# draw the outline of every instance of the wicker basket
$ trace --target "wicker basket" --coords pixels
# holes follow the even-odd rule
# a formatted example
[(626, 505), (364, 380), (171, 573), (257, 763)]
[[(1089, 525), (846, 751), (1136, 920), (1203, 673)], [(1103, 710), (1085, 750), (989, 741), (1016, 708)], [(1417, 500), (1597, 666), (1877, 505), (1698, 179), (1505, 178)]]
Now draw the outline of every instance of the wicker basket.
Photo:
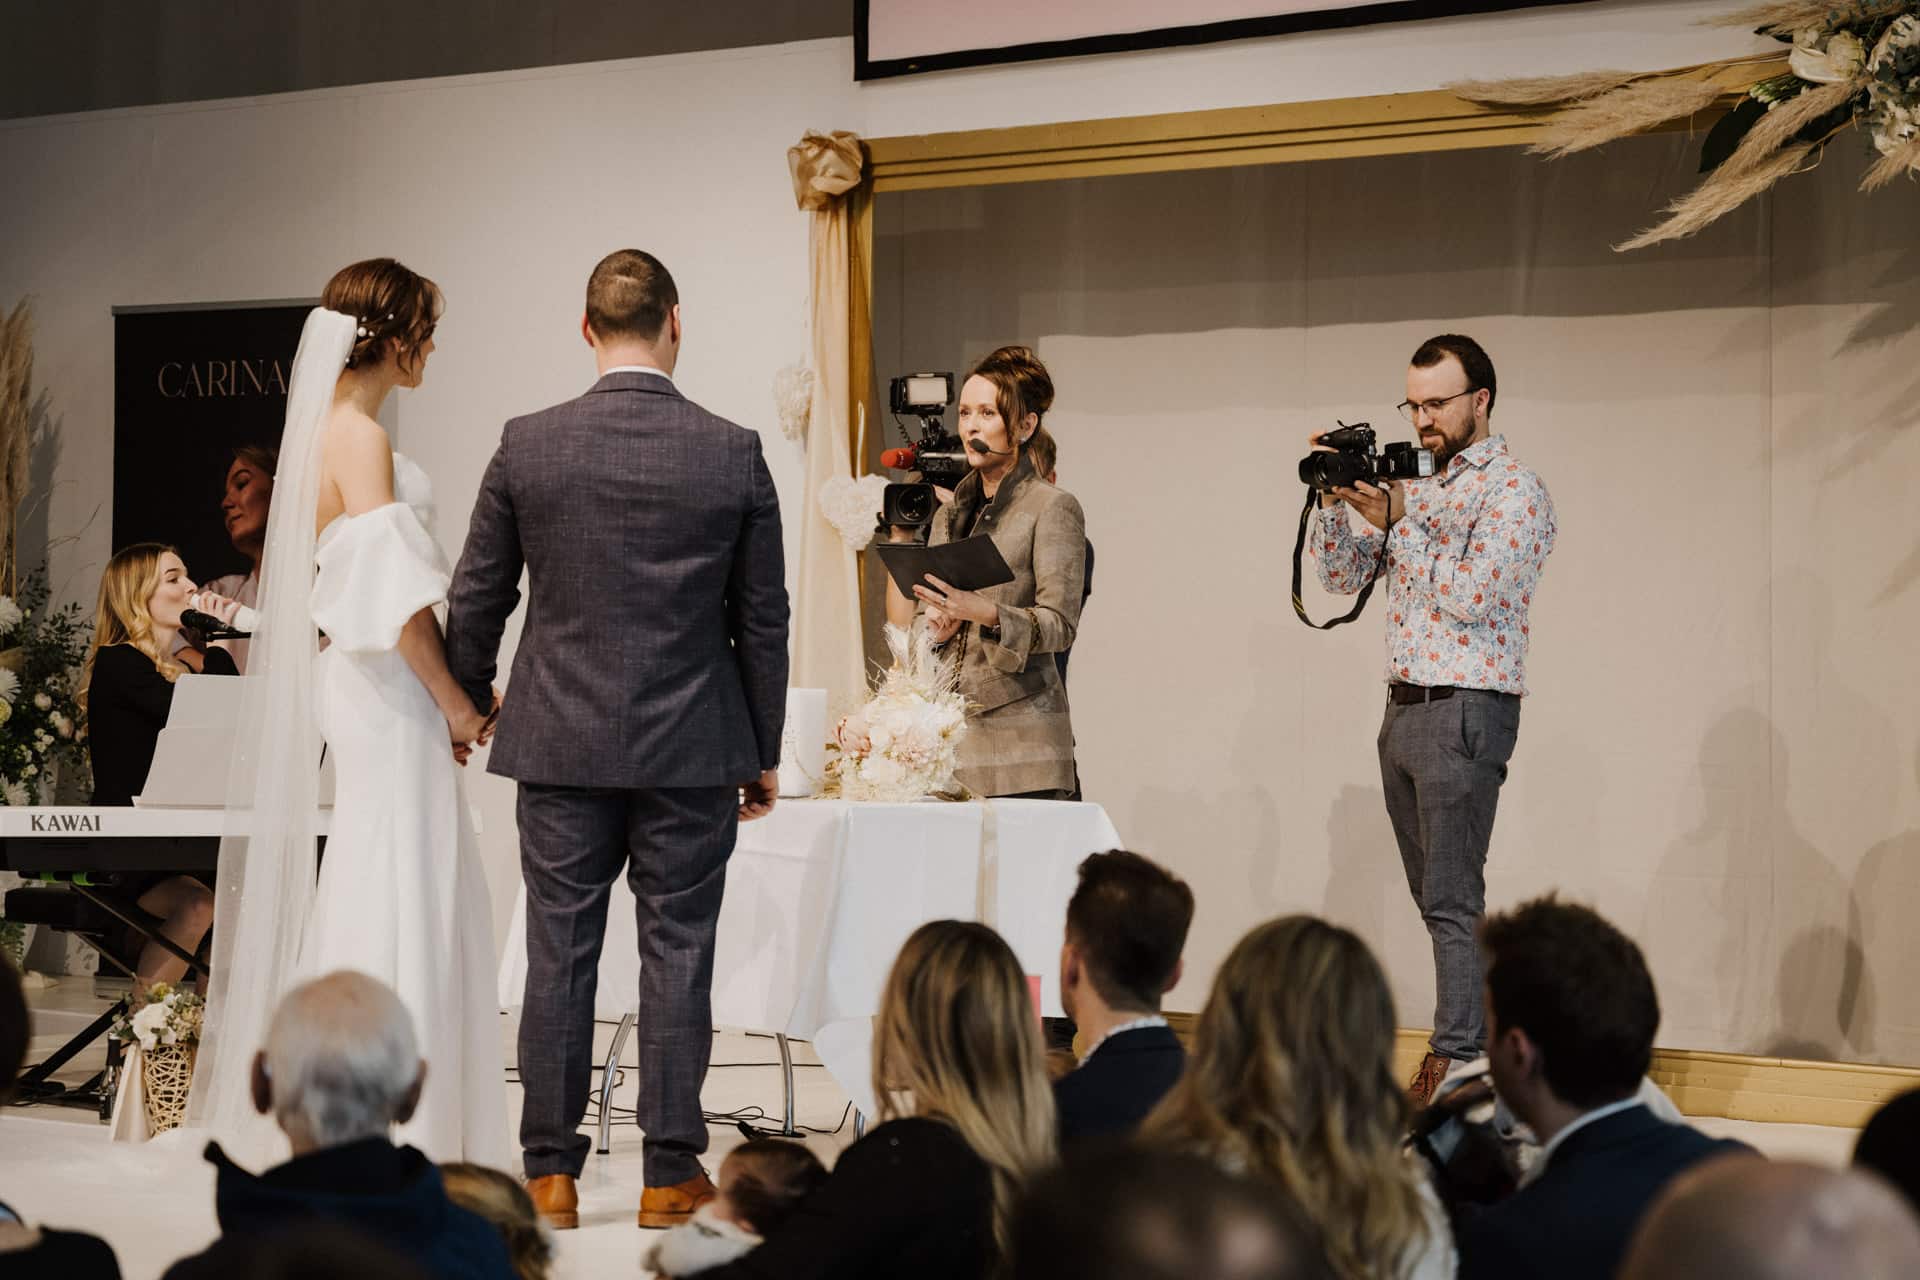
[(150, 1136), (179, 1127), (183, 1120), (194, 1067), (196, 1047), (192, 1045), (156, 1045), (155, 1049), (141, 1053), (145, 1115)]

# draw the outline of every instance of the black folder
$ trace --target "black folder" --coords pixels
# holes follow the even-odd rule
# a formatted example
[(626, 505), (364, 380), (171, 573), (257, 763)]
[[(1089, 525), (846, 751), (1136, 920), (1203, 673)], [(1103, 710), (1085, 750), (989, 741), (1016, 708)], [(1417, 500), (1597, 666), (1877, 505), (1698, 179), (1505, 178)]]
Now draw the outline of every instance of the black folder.
[(913, 588), (924, 584), (930, 574), (958, 590), (977, 591), (1014, 581), (1015, 575), (989, 536), (982, 534), (932, 547), (908, 543), (876, 543), (875, 547), (892, 579), (909, 600), (915, 599)]

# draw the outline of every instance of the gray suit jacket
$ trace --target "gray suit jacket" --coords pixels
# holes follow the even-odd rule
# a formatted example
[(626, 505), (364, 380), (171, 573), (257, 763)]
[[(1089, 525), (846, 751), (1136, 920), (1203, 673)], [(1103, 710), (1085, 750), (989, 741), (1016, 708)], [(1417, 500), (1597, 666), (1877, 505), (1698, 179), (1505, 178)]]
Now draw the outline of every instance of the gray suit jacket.
[(659, 376), (629, 372), (607, 374), (579, 399), (509, 422), (485, 476), (448, 598), (447, 655), (451, 671), (479, 706), (488, 706), (504, 624), (517, 604), (523, 564), (529, 575), (529, 608), (488, 769), (527, 783), (626, 789), (739, 785), (778, 765), (788, 674), (788, 607), (779, 505), (757, 434), (705, 412)]

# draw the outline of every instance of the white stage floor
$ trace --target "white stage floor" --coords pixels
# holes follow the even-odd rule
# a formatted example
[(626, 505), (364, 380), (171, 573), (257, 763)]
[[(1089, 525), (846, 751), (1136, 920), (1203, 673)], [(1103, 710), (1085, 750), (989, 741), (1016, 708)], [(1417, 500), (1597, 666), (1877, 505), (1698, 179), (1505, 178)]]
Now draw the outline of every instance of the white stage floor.
[[(175, 1259), (201, 1249), (216, 1236), (212, 1170), (195, 1152), (161, 1153), (112, 1144), (91, 1112), (45, 1106), (0, 1109), (0, 1197), (29, 1221), (103, 1235), (115, 1248), (126, 1280), (155, 1280)], [(560, 1234), (560, 1280), (639, 1275), (639, 1257), (654, 1235), (633, 1225), (641, 1183), (641, 1138), (631, 1120), (614, 1125), (610, 1154), (590, 1156), (580, 1184), (582, 1227)], [(704, 1100), (710, 1112), (758, 1107), (767, 1113), (769, 1127), (779, 1124), (782, 1094), (775, 1044), (770, 1038), (718, 1033)], [(1705, 1118), (1694, 1122), (1710, 1134), (1742, 1139), (1770, 1156), (1841, 1165), (1849, 1158), (1857, 1131), (1817, 1126), (1768, 1124)], [(796, 1045), (796, 1124), (840, 1131), (806, 1140), (828, 1164), (854, 1139), (845, 1096), (804, 1045)], [(85, 980), (63, 980), (50, 989), (30, 992), (38, 1032), (27, 1059), (34, 1063), (82, 1026), (98, 1007)], [(742, 1136), (735, 1127), (715, 1125), (708, 1160), (710, 1169)], [(77, 1083), (98, 1069), (105, 1050), (97, 1048), (71, 1065), (59, 1078)], [(616, 1104), (632, 1105), (632, 1075), (616, 1092)], [(517, 1128), (520, 1090), (508, 1087), (513, 1127)], [(503, 1034), (512, 1060), (513, 1027), (503, 1018)], [(599, 1028), (600, 1052), (611, 1041), (612, 1026)]]

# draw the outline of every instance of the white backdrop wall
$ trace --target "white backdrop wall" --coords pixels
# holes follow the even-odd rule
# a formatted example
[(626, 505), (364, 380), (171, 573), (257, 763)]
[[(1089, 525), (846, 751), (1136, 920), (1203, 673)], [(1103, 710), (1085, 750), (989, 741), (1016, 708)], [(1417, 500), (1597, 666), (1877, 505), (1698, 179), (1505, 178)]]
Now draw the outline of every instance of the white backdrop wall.
[[(855, 87), (850, 41), (839, 40), (0, 123), (0, 303), (32, 294), (39, 328), (36, 371), (51, 436), (35, 455), (35, 481), (49, 496), (25, 530), (50, 542), (54, 580), (67, 598), (89, 600), (110, 547), (112, 306), (311, 296), (338, 265), (371, 254), (395, 254), (439, 280), (451, 303), (424, 388), (401, 396), (395, 413), (400, 441), (437, 479), (442, 543), (456, 554), (479, 476), (505, 418), (577, 393), (593, 374), (574, 329), (585, 272), (607, 248), (636, 243), (660, 253), (681, 281), (689, 329), (680, 383), (709, 407), (768, 432), (768, 456), (790, 512), (798, 500), (798, 452), (771, 429), (770, 377), (803, 351), (805, 224), (792, 206), (782, 153), (804, 128), (846, 128), (877, 136), (1434, 88), (1457, 77), (1682, 64), (1757, 47), (1744, 33), (1697, 27), (1712, 0), (1620, 0), (1599, 4), (920, 77)], [(468, 779), (487, 826), (483, 838), (498, 913), (505, 913), (517, 881), (511, 786), (474, 769)], [(1120, 812), (1161, 846), (1181, 797), (1142, 787)], [(1255, 721), (1207, 717), (1206, 738), (1168, 748), (1193, 778), (1207, 770), (1206, 742), (1222, 731), (1251, 735)], [(1243, 883), (1266, 873), (1229, 848), (1217, 879), (1196, 881), (1254, 902)], [(1204, 932), (1183, 1002), (1192, 1004), (1220, 949)], [(1190, 291), (1154, 249), (1141, 266), (1160, 291)], [(1283, 822), (1278, 799), (1233, 819), (1251, 833)], [(1391, 959), (1404, 981), (1420, 967), (1403, 940)], [(1807, 324), (1848, 325), (1844, 308), (1808, 312)], [(1295, 781), (1276, 763), (1275, 782), (1316, 795), (1320, 782)], [(1197, 284), (1228, 294), (1263, 287), (1222, 280)], [(1204, 489), (1213, 479), (1199, 472), (1162, 482)], [(1336, 649), (1364, 676), (1362, 643)], [(1351, 823), (1372, 821), (1364, 796), (1350, 802)], [(1880, 797), (1877, 830), (1891, 822), (1895, 798)], [(1372, 336), (1354, 364), (1376, 374)], [(1812, 767), (1796, 771), (1794, 788), (1819, 785)], [(1382, 919), (1399, 904), (1374, 885)], [(1188, 868), (1213, 855), (1198, 847), (1180, 856)], [(1876, 454), (1875, 478), (1900, 474)], [(1209, 930), (1238, 922), (1208, 912)], [(1289, 792), (1286, 822), (1302, 812)], [(1828, 457), (1809, 447), (1805, 467)]]
[[(1553, 491), (1561, 532), (1532, 611), (1531, 689), (1492, 851), (1488, 896), (1496, 907), (1554, 887), (1598, 906), (1646, 944), (1667, 1006), (1663, 1044), (1824, 1058), (1920, 1062), (1920, 996), (1908, 983), (1920, 833), (1915, 721), (1920, 685), (1904, 668), (1920, 612), (1920, 524), (1881, 490), (1920, 468), (1913, 369), (1920, 360), (1912, 188), (1870, 201), (1853, 192), (1862, 166), (1852, 147), (1694, 242), (1622, 258), (1607, 249), (1693, 178), (1695, 143), (1651, 138), (1553, 166), (1509, 150), (904, 195), (878, 205), (877, 357), (882, 372), (954, 367), (1004, 341), (1033, 342), (1055, 377), (1061, 484), (1082, 498), (1099, 556), (1070, 684), (1084, 783), (1134, 845), (1187, 874), (1201, 903), (1179, 1007), (1197, 1007), (1218, 960), (1248, 926), (1282, 911), (1319, 911), (1359, 929), (1387, 958), (1405, 1025), (1426, 1025), (1432, 1002), (1431, 958), (1382, 807), (1374, 747), (1381, 714), (1382, 608), (1332, 634), (1302, 628), (1288, 604), (1288, 561), (1303, 491), (1294, 473), (1309, 431), (1364, 418), (1390, 439), (1411, 436), (1395, 414), (1408, 355), (1432, 333), (1462, 329), (1483, 339), (1502, 373), (1494, 424)], [(1316, 617), (1345, 610), (1312, 588)]]

